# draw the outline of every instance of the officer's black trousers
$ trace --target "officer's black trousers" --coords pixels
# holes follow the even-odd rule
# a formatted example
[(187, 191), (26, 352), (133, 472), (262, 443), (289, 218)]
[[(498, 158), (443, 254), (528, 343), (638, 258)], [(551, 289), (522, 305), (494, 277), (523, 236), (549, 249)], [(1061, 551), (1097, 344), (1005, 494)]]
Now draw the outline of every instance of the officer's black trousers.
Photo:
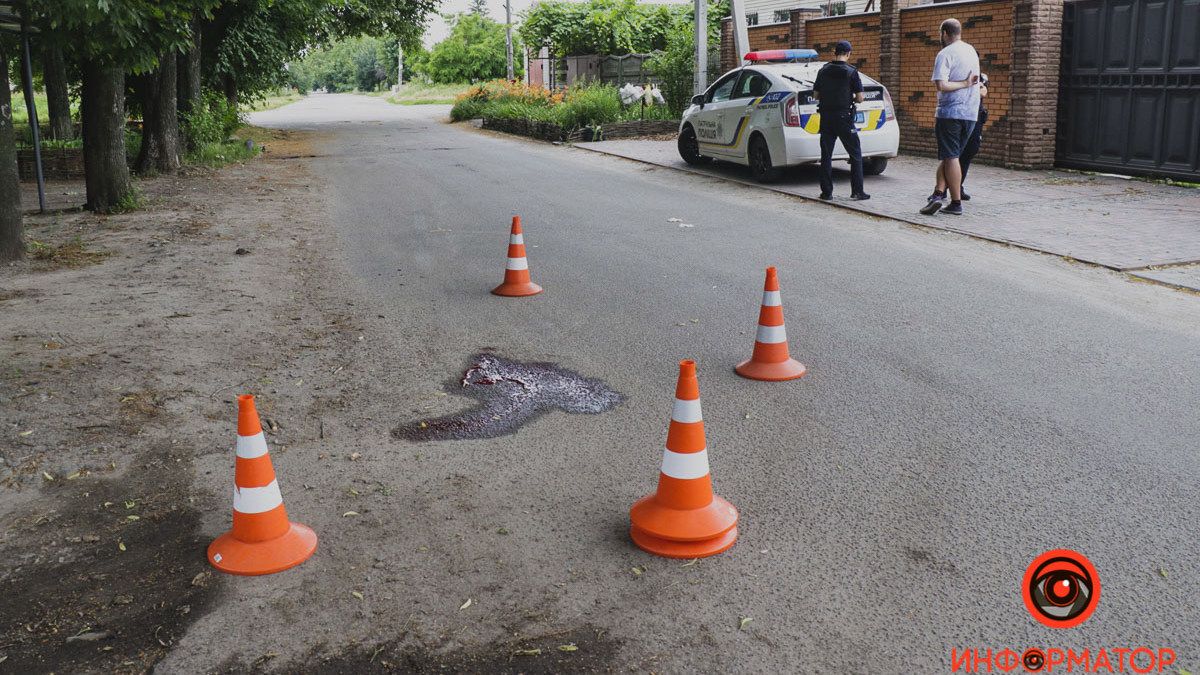
[(833, 190), (832, 169), (832, 156), (836, 142), (840, 139), (848, 154), (851, 168), (851, 193), (856, 194), (864, 192), (863, 181), (863, 169), (860, 144), (857, 132), (852, 121), (839, 124), (827, 125), (824, 115), (821, 120), (820, 137), (821, 156), (820, 173), (821, 193), (831, 194)]

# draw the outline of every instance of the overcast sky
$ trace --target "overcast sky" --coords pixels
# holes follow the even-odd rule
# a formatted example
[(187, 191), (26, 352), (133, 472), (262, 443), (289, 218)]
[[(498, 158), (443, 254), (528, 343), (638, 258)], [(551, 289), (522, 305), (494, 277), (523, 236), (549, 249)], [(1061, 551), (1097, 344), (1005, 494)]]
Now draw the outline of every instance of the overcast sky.
[[(441, 18), (441, 14), (453, 14), (467, 11), (470, 4), (469, 0), (443, 0), (438, 15), (434, 16), (427, 27), (424, 39), (424, 44), (429, 47), (445, 38), (448, 32), (448, 28), (445, 21)], [(488, 0), (489, 15), (495, 20), (502, 23), (505, 18), (504, 0)], [(514, 25), (519, 22), (519, 15), (531, 6), (535, 0), (511, 0), (512, 13)], [(638, 1), (656, 4), (671, 4), (678, 2), (688, 3), (690, 0), (640, 0)]]

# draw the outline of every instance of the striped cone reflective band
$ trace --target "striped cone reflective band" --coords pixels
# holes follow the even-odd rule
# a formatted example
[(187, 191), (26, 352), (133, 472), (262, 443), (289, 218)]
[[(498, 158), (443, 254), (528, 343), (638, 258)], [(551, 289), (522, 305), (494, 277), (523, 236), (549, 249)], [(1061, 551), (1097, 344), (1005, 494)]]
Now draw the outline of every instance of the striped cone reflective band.
[(233, 498), (233, 529), (218, 538), (208, 547), (208, 557), (212, 565), (223, 572), (240, 575), (258, 575), (274, 573), (298, 565), (312, 555), (317, 545), (317, 537), (310, 528), (289, 521), (252, 395), (242, 395), (238, 400), (239, 408)]
[(531, 282), (523, 237), (523, 233), (519, 216), (513, 216), (505, 270), (504, 283), (492, 290), (493, 294), (512, 297), (520, 297), (534, 295), (544, 291), (541, 287)]
[(806, 374), (807, 368), (801, 363), (790, 357), (788, 346), (776, 267), (767, 267), (763, 297), (755, 342), (751, 358), (737, 365), (735, 369), (738, 374), (746, 378), (767, 381), (781, 381), (799, 378)]
[(691, 359), (680, 362), (680, 371), (666, 444), (663, 454), (657, 492), (635, 503), (631, 509), (631, 538), (639, 548), (660, 556), (687, 559), (715, 555), (733, 546), (737, 537), (737, 511), (731, 504), (713, 494), (695, 364)]

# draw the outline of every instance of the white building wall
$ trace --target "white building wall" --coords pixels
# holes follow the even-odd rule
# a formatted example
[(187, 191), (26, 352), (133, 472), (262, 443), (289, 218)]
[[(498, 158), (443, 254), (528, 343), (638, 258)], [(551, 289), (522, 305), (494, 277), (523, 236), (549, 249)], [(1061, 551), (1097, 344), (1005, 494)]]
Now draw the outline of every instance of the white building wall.
[[(787, 13), (792, 9), (799, 8), (824, 8), (828, 3), (824, 0), (744, 0), (745, 11), (749, 15), (757, 14), (757, 25), (765, 25), (777, 23), (785, 23), (790, 20)], [(846, 0), (846, 14), (853, 14), (862, 13), (869, 0)], [(873, 9), (878, 10), (878, 0), (876, 0)], [(778, 17), (774, 16), (776, 11), (781, 12)]]

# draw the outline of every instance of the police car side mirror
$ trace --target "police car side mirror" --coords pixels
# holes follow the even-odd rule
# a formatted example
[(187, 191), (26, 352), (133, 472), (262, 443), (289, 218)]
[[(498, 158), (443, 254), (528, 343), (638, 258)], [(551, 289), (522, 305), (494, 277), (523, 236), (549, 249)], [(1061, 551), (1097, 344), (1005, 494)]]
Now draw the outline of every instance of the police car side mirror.
[(699, 105), (703, 107), (705, 100), (705, 94), (700, 94), (692, 97), (690, 102), (694, 105)]

